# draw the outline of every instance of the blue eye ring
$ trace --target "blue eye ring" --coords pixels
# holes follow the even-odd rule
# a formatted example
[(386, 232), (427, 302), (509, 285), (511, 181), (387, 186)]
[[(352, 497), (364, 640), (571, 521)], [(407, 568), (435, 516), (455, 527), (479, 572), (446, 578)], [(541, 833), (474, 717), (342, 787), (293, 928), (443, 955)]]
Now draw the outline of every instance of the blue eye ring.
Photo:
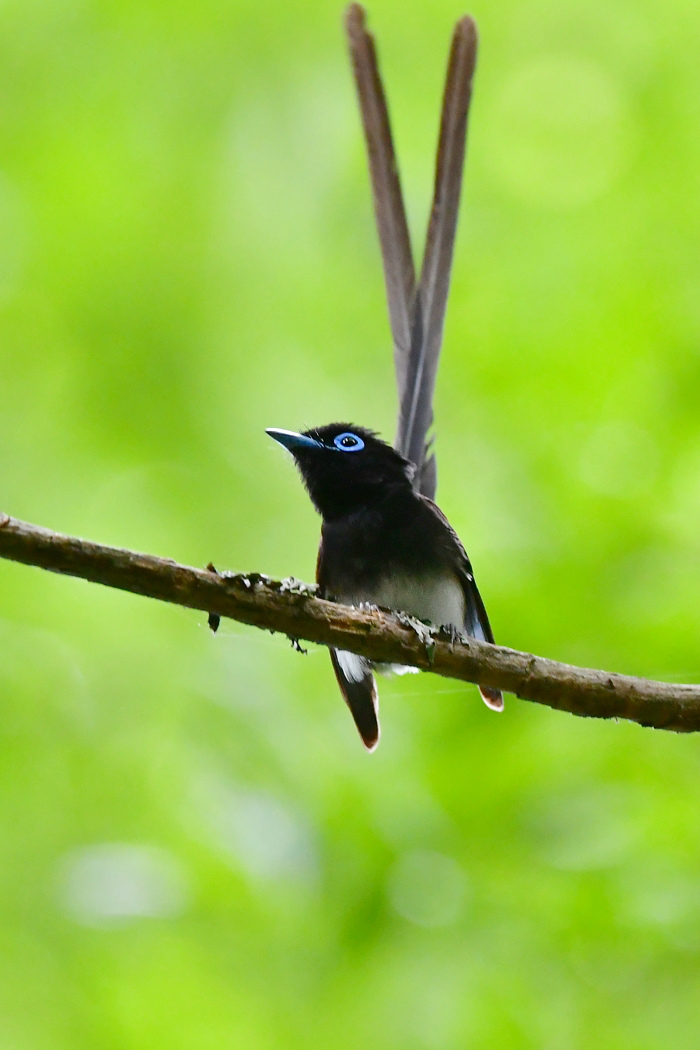
[(333, 443), (336, 449), (345, 452), (357, 452), (362, 450), (365, 446), (364, 441), (356, 434), (349, 432), (344, 432), (339, 434), (333, 439)]

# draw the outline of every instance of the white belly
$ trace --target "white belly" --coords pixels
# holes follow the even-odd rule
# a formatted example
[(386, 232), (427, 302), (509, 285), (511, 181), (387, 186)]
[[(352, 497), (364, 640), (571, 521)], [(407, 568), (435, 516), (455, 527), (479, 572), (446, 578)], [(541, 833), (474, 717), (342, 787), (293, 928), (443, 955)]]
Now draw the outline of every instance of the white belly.
[[(462, 631), (465, 620), (465, 604), (463, 591), (458, 581), (453, 577), (432, 575), (423, 577), (386, 577), (370, 590), (338, 595), (338, 600), (345, 604), (358, 606), (364, 602), (392, 610), (404, 612), (436, 626), (453, 626)], [(371, 667), (370, 663), (363, 658), (343, 651), (336, 651), (341, 668), (348, 679), (356, 682), (361, 681)], [(404, 673), (415, 673), (419, 669), (400, 665), (377, 665), (376, 669), (383, 672)]]
[(358, 605), (365, 602), (396, 611), (402, 611), (437, 626), (447, 626), (452, 625), (461, 630), (465, 621), (464, 595), (460, 584), (454, 577), (432, 575), (423, 577), (407, 577), (395, 576), (382, 579), (371, 590), (342, 595), (338, 598), (345, 604)]

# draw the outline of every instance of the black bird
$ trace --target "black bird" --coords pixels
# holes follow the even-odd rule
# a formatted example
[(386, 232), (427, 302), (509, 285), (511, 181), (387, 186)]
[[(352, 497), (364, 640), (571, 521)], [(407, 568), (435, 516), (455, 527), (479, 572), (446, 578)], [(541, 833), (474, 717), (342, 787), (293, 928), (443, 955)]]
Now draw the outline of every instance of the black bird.
[[(292, 453), (312, 501), (323, 520), (317, 567), (317, 579), (322, 597), (356, 606), (366, 603), (408, 613), (438, 626), (445, 626), (492, 643), (494, 639), (468, 556), (461, 542), (436, 503), (414, 489), (415, 466), (369, 430), (346, 423), (337, 423), (300, 433), (271, 429), (266, 432)], [(370, 661), (351, 653), (332, 649), (331, 656), (337, 680), (366, 747), (372, 751), (378, 743), (377, 691)], [(500, 690), (481, 688), (482, 697), (491, 709), (503, 710), (503, 699)]]
[[(292, 452), (314, 504), (324, 520), (316, 576), (323, 596), (351, 604), (369, 603), (401, 611), (493, 643), (493, 634), (463, 545), (434, 501), (437, 481), (436, 464), (428, 434), (433, 418), (433, 394), (441, 346), (459, 205), (468, 118), (477, 46), (476, 26), (469, 16), (462, 17), (454, 27), (443, 99), (432, 204), (420, 277), (416, 275), (386, 101), (373, 38), (366, 29), (364, 8), (354, 2), (347, 8), (345, 23), (362, 119), (385, 281), (399, 400), (398, 426), (394, 449), (371, 431), (349, 424), (333, 424), (299, 434), (276, 429), (267, 432)], [(337, 679), (366, 746), (371, 750), (378, 743), (377, 694), (370, 662), (351, 653), (330, 650)], [(500, 690), (481, 688), (484, 701), (496, 711), (504, 707)]]

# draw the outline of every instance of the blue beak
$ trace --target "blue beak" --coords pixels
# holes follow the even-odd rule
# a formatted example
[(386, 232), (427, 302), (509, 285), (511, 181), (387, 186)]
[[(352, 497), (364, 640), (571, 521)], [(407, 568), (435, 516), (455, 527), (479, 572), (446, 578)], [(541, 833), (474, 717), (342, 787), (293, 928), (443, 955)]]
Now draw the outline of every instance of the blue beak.
[(320, 442), (313, 439), (302, 434), (281, 429), (269, 428), (265, 432), (271, 437), (293, 453), (298, 449), (309, 448), (319, 449), (323, 447)]

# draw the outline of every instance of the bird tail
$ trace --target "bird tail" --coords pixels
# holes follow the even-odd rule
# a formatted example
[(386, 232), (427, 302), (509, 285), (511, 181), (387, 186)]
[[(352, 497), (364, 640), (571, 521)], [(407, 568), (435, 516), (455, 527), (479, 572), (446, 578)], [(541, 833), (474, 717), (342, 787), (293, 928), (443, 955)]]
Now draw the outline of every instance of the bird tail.
[(371, 752), (376, 748), (379, 742), (380, 732), (378, 717), (378, 696), (375, 681), (369, 661), (354, 654), (341, 650), (331, 649), (330, 654), (333, 667), (341, 692), (352, 715), (365, 747)]
[(502, 692), (500, 690), (479, 686), (479, 691), (484, 702), (492, 711), (501, 712), (504, 710), (504, 701)]
[[(494, 644), (494, 637), (483, 601), (471, 573), (465, 586), (466, 608), (465, 627), (467, 634), (477, 639)], [(485, 686), (479, 686), (479, 691), (484, 702), (491, 710), (499, 712), (504, 711), (504, 700), (501, 690)]]
[(432, 402), (443, 331), (459, 205), (464, 160), (467, 124), (477, 47), (476, 26), (468, 15), (458, 21), (454, 30), (444, 91), (436, 164), (433, 200), (420, 276), (417, 284), (411, 244), (386, 102), (373, 38), (365, 27), (365, 12), (359, 4), (351, 3), (346, 16), (346, 27), (364, 128), (377, 227), (380, 240), (392, 336), (399, 401), (399, 417), (395, 445), (398, 451), (418, 468), (413, 482), (416, 490), (433, 499), (437, 483), (435, 459), (427, 436), (433, 420)]

